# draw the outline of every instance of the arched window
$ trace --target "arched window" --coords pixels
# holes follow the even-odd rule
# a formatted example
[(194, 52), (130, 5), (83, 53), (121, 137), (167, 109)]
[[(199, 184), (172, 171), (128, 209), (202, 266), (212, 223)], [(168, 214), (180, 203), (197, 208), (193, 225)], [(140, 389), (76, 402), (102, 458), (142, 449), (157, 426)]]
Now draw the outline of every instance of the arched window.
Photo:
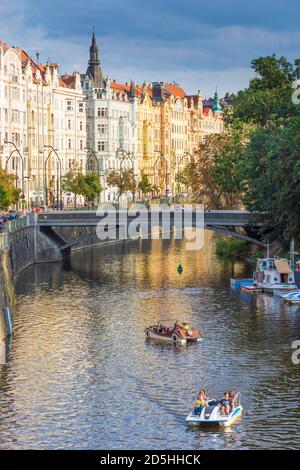
[(10, 64), (9, 67), (9, 79), (12, 80), (14, 79), (15, 73), (15, 68), (14, 64)]

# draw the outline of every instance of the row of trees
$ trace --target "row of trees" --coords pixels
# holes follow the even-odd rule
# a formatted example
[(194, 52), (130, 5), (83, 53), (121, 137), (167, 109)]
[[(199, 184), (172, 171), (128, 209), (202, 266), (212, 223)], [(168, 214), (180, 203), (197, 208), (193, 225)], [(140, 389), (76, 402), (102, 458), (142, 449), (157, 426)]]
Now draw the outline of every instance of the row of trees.
[[(90, 200), (94, 200), (104, 189), (99, 181), (98, 175), (95, 173), (83, 174), (79, 166), (75, 162), (73, 164), (63, 181), (62, 188), (64, 191), (74, 193), (75, 207), (79, 195), (83, 196)], [(127, 192), (135, 194), (138, 189), (144, 196), (150, 193), (156, 193), (160, 190), (155, 186), (151, 185), (147, 176), (144, 174), (138, 183), (132, 169), (125, 169), (121, 171), (112, 170), (106, 178), (106, 183), (110, 186), (116, 187), (118, 192), (118, 199)], [(49, 193), (53, 200), (55, 200), (55, 179), (49, 182)]]
[(226, 131), (224, 135), (209, 135), (195, 153), (195, 158), (178, 176), (178, 180), (191, 188), (197, 201), (202, 202), (212, 208), (237, 208), (243, 206), (254, 214), (257, 221), (261, 223), (261, 234), (269, 238), (278, 240), (286, 246), (292, 237), (300, 241), (300, 107), (292, 96), (298, 97), (297, 89), (300, 85), (300, 61), (291, 64), (284, 57), (278, 58), (275, 55), (256, 59), (251, 62), (255, 73), (254, 78), (250, 80), (248, 88), (239, 92), (232, 104), (224, 113)]

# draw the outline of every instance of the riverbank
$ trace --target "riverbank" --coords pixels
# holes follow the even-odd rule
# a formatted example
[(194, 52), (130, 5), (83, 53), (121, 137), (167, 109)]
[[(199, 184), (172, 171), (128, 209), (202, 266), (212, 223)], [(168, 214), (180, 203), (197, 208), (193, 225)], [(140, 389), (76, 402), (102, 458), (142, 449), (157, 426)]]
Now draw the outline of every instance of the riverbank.
[(215, 248), (217, 256), (224, 258), (243, 260), (253, 263), (255, 263), (257, 258), (265, 256), (265, 254), (260, 247), (255, 246), (246, 240), (238, 238), (217, 238)]

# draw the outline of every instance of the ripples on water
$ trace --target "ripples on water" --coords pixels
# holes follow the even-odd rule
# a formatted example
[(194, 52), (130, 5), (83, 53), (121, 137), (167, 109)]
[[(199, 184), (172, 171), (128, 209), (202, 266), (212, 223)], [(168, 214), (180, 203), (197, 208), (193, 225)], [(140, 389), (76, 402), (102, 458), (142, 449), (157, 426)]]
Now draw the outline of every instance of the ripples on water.
[[(265, 295), (257, 296), (232, 292), (229, 286), (229, 277), (249, 275), (252, 268), (239, 263), (222, 262), (215, 257), (211, 234), (206, 234), (205, 249), (200, 252), (185, 251), (181, 241), (144, 241), (81, 252), (73, 256), (70, 266), (62, 268), (61, 264), (41, 265), (29, 269), (20, 276), (17, 287), (18, 295), (13, 342), (8, 346), (7, 363), (0, 368), (0, 448), (13, 448), (174, 449), (300, 448), (299, 423), (299, 367), (291, 363), (291, 342), (299, 338), (300, 317), (298, 308), (286, 306), (277, 298)], [(241, 391), (245, 413), (241, 423), (226, 432), (189, 430), (183, 422), (191, 407), (197, 391), (204, 385), (212, 395), (220, 397), (226, 389), (233, 387)], [(205, 337), (202, 344), (181, 348), (144, 341), (144, 328), (159, 319), (187, 319), (204, 332)], [(183, 274), (176, 273), (179, 262), (184, 266)]]

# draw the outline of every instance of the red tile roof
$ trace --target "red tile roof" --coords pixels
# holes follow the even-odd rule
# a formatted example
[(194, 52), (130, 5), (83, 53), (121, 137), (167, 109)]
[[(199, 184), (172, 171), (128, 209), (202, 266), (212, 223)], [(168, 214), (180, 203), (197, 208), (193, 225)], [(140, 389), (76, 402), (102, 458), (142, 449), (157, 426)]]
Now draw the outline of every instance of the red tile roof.
[(212, 113), (211, 108), (207, 107), (203, 108), (203, 115), (206, 116), (210, 116), (208, 115)]
[(180, 86), (168, 83), (165, 86), (167, 89), (173, 96), (178, 97), (182, 99), (186, 97), (186, 93), (184, 91)]

